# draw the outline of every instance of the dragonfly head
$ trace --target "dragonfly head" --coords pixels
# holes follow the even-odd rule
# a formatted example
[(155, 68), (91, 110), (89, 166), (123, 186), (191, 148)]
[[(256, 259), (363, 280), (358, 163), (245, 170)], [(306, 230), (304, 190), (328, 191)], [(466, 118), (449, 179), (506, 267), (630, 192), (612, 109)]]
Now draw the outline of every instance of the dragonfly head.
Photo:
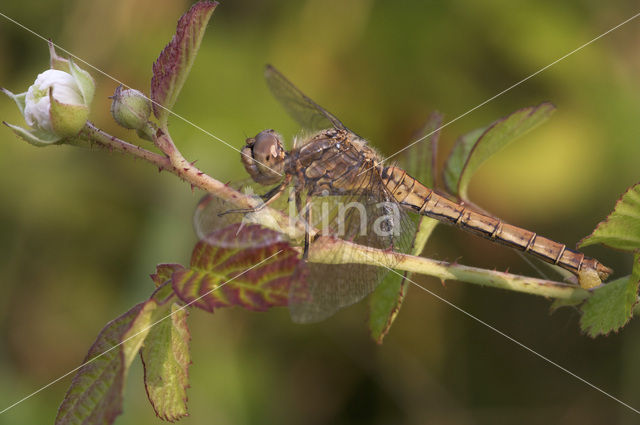
[(241, 159), (246, 170), (255, 182), (265, 185), (269, 185), (277, 183), (282, 179), (284, 172), (286, 153), (281, 140), (281, 136), (273, 130), (264, 130), (252, 138), (248, 138), (244, 147), (241, 152)]

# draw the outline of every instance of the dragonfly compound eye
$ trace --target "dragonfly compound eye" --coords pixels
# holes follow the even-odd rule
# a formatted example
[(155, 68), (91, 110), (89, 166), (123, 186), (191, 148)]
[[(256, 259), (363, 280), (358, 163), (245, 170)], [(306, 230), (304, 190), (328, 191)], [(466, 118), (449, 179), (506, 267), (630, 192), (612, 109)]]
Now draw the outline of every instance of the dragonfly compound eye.
[(245, 147), (241, 151), (243, 164), (253, 180), (261, 184), (267, 185), (274, 184), (280, 181), (283, 174), (285, 162), (285, 151), (281, 140), (281, 136), (272, 130), (264, 130), (254, 137), (247, 139)]

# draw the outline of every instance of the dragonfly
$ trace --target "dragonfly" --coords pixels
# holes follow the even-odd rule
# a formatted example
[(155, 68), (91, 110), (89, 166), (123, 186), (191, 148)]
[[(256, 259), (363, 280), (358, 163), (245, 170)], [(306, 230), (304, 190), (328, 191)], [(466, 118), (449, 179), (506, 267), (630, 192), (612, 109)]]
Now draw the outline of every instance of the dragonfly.
[[(296, 139), (291, 150), (286, 150), (281, 136), (272, 129), (267, 129), (248, 139), (241, 151), (241, 161), (253, 182), (269, 189), (261, 198), (263, 202), (256, 209), (234, 210), (231, 205), (211, 196), (204, 197), (196, 209), (194, 224), (199, 237), (206, 238), (215, 228), (229, 223), (229, 217), (240, 219), (268, 205), (291, 209), (302, 218), (307, 227), (302, 255), (305, 261), (317, 235), (311, 236), (310, 228), (321, 227), (321, 234), (342, 238), (363, 245), (399, 253), (410, 253), (416, 233), (419, 216), (427, 216), (495, 242), (526, 253), (567, 270), (578, 276), (584, 273), (595, 275), (603, 282), (613, 271), (597, 260), (534, 232), (515, 226), (449, 198), (424, 185), (397, 165), (385, 165), (383, 157), (364, 139), (349, 129), (336, 117), (308, 97), (271, 65), (265, 68), (265, 78), (272, 93), (292, 118), (311, 134)], [(309, 269), (306, 285), (308, 297), (290, 297), (289, 307), (293, 322), (308, 323), (323, 320), (343, 308), (359, 301), (371, 293), (390, 270), (385, 267), (341, 261), (332, 262), (330, 258), (326, 263), (305, 263)], [(336, 248), (335, 258), (344, 258), (345, 253)], [(298, 293), (299, 288), (292, 288), (291, 293)]]

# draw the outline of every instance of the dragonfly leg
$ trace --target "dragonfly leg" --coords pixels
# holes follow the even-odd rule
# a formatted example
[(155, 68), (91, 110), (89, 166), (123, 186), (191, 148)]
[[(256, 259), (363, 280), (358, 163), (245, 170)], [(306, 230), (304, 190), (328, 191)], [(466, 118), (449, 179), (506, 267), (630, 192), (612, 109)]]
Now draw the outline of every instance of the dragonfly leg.
[(271, 190), (261, 197), (263, 201), (260, 204), (253, 208), (241, 209), (235, 209), (224, 211), (218, 214), (218, 216), (223, 216), (227, 214), (234, 213), (241, 213), (245, 214), (250, 213), (257, 212), (261, 210), (268, 205), (280, 197), (288, 185), (291, 180), (291, 176), (287, 176), (282, 183)]
[(308, 201), (305, 206), (303, 210), (304, 220), (305, 226), (305, 230), (304, 247), (302, 259), (307, 261), (308, 257), (309, 249), (311, 241), (310, 229), (311, 225), (312, 214), (311, 207), (311, 203), (312, 202)]
[(295, 203), (297, 212), (299, 213), (299, 208), (297, 207), (298, 203), (296, 202), (297, 196), (297, 190), (291, 190), (288, 196), (288, 201), (286, 202), (290, 203), (288, 204)]
[(309, 206), (308, 202), (303, 209), (302, 202), (302, 198), (301, 191), (299, 190), (295, 190), (293, 194), (295, 198), (295, 201), (296, 211), (299, 216), (304, 213), (303, 211)]

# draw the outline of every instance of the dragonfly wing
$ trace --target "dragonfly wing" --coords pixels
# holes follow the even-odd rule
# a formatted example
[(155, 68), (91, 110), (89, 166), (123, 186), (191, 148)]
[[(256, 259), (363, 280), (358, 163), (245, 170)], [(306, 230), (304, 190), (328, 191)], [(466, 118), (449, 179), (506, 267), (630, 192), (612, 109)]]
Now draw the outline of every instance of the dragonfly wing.
[[(238, 209), (236, 205), (210, 194), (206, 194), (199, 202), (194, 212), (193, 219), (193, 224), (194, 230), (199, 240), (204, 240), (213, 245), (218, 245), (226, 243), (226, 241), (219, 241), (212, 239), (212, 233), (229, 226), (238, 223), (243, 223), (247, 224), (256, 222), (257, 215), (253, 213), (229, 212)], [(243, 183), (234, 184), (234, 187), (248, 196), (254, 196), (260, 200), (253, 185), (248, 180)], [(271, 208), (278, 209), (285, 211), (287, 201), (283, 195), (277, 200), (269, 205)], [(273, 240), (265, 240), (261, 242), (265, 244), (278, 242), (286, 239), (286, 235), (282, 234)], [(256, 190), (264, 191), (263, 187)], [(266, 209), (259, 213), (264, 214)], [(269, 233), (275, 236), (276, 233)]]
[(205, 240), (208, 235), (229, 225), (241, 221), (242, 218), (235, 214), (229, 214), (225, 216), (219, 216), (219, 213), (232, 208), (227, 202), (210, 194), (206, 194), (199, 202), (194, 212), (193, 221), (194, 230), (199, 240)]
[(290, 116), (304, 128), (315, 131), (330, 128), (340, 129), (349, 131), (339, 119), (312, 100), (290, 82), (287, 78), (271, 65), (267, 65), (265, 69), (264, 75), (271, 92)]
[[(361, 181), (363, 194), (340, 197), (319, 197), (312, 202), (312, 215), (314, 227), (325, 230), (322, 222), (329, 222), (328, 234), (371, 247), (399, 252), (409, 252), (416, 229), (416, 223), (386, 190), (375, 170), (363, 174)], [(341, 309), (358, 302), (375, 290), (377, 286), (390, 269), (382, 266), (352, 263), (342, 264), (331, 264), (332, 260), (327, 263), (308, 263), (309, 272), (307, 278), (292, 287), (289, 306), (292, 320), (298, 323), (318, 322), (334, 314)], [(349, 255), (344, 248), (337, 248), (331, 255), (337, 261)], [(327, 208), (327, 202), (334, 204)], [(306, 291), (306, 297), (299, 296)], [(304, 291), (299, 285), (305, 285)], [(330, 202), (326, 198), (334, 198)]]
[[(340, 310), (358, 302), (371, 293), (376, 287), (381, 276), (379, 267), (359, 264), (329, 264), (307, 263), (309, 273), (305, 281), (298, 281), (291, 289), (292, 294), (304, 293), (304, 296), (290, 296), (289, 307), (292, 321), (296, 323), (313, 323), (321, 321), (333, 315)], [(306, 285), (301, 291), (300, 285)], [(352, 278), (357, 275), (357, 279)]]

